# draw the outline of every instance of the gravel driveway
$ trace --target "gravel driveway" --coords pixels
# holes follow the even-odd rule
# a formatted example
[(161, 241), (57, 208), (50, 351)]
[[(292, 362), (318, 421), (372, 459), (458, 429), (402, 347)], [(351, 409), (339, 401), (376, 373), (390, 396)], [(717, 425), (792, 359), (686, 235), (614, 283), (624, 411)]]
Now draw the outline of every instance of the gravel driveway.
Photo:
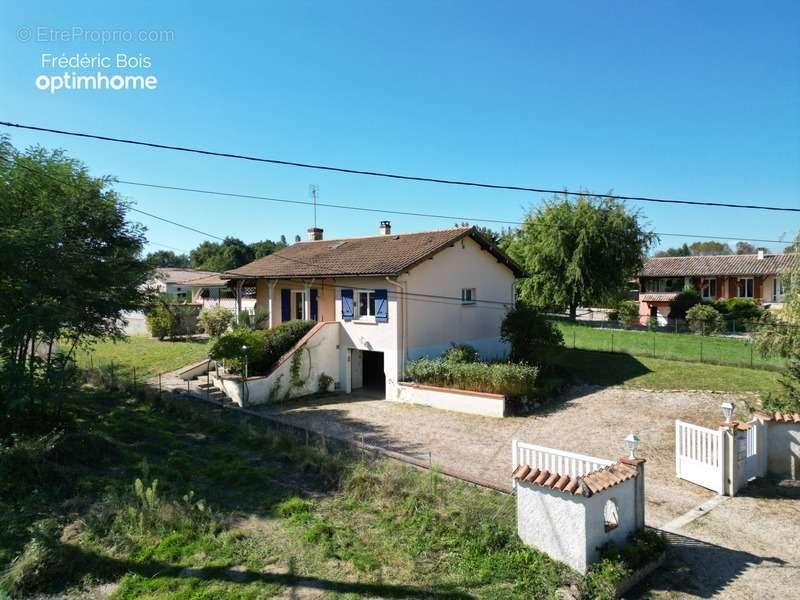
[(639, 454), (647, 459), (647, 524), (660, 526), (712, 497), (714, 493), (675, 478), (674, 437), (674, 419), (681, 418), (695, 423), (715, 426), (721, 420), (720, 403), (732, 400), (743, 410), (752, 397), (734, 394), (676, 391), (667, 392), (616, 388), (581, 387), (573, 389), (564, 401), (535, 416), (498, 419), (468, 415), (391, 402), (361, 394), (264, 408), (264, 412), (278, 416), (287, 421), (328, 435), (353, 438), (425, 459), (430, 455), (432, 462), (510, 488), (511, 440), (515, 438), (528, 442), (614, 460), (623, 454), (623, 438), (632, 430), (643, 440)]

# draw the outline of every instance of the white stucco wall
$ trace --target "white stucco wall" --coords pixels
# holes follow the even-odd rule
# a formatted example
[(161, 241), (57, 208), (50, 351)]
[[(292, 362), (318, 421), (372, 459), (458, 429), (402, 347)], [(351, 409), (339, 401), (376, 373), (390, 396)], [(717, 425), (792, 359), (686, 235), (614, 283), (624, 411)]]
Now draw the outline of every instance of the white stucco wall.
[[(462, 288), (475, 288), (477, 300), (505, 303), (510, 307), (514, 301), (514, 275), (509, 269), (471, 238), (465, 238), (414, 268), (400, 280), (406, 284), (408, 299), (407, 347), (409, 359), (442, 354), (452, 343), (468, 343), (474, 346), (488, 359), (504, 356), (509, 349), (499, 341), (500, 326), (507, 309), (500, 304), (480, 302), (461, 305), (460, 300)], [(414, 294), (455, 298), (451, 300), (412, 295)]]
[(800, 478), (800, 424), (780, 423), (773, 421), (767, 421), (767, 446), (768, 450), (767, 471), (772, 475), (790, 478)]
[[(591, 564), (599, 559), (601, 548), (610, 542), (622, 546), (628, 537), (637, 530), (637, 520), (635, 487), (637, 479), (631, 479), (589, 497), (577, 496), (524, 482), (517, 482), (517, 515), (518, 533), (523, 542), (546, 553), (551, 557), (567, 564), (581, 573), (586, 573)], [(613, 499), (617, 506), (619, 525), (609, 531), (605, 530), (604, 510), (609, 499)]]
[(271, 394), (278, 402), (319, 392), (319, 376), (323, 373), (333, 378), (331, 390), (339, 383), (339, 360), (338, 351), (340, 328), (338, 323), (322, 323), (311, 337), (306, 340), (296, 352), (300, 352), (300, 378), (304, 381), (301, 386), (291, 386), (291, 358), (285, 361), (266, 377), (248, 377), (246, 394), (240, 378), (231, 379), (227, 378), (218, 379), (213, 375), (214, 383), (224, 391), (233, 401), (242, 406), (268, 403)]
[(406, 383), (399, 383), (397, 389), (396, 399), (402, 402), (417, 404), (439, 409), (491, 417), (503, 417), (505, 413), (505, 399), (502, 395), (490, 394), (481, 394), (458, 391), (442, 388), (435, 388), (431, 386), (422, 386)]
[[(398, 298), (395, 287), (383, 278), (361, 278), (352, 280), (338, 279), (335, 303), (335, 316), (341, 327), (339, 359), (339, 377), (344, 391), (350, 392), (353, 388), (350, 364), (351, 354), (350, 349), (382, 352), (384, 356), (384, 370), (386, 377), (386, 390), (387, 398), (393, 398), (400, 371), (400, 354)], [(341, 288), (352, 288), (354, 292), (354, 303), (357, 302), (356, 291), (360, 289), (386, 289), (388, 297), (388, 322), (382, 323), (354, 320), (345, 322), (341, 318)], [(356, 386), (360, 383), (356, 380)]]

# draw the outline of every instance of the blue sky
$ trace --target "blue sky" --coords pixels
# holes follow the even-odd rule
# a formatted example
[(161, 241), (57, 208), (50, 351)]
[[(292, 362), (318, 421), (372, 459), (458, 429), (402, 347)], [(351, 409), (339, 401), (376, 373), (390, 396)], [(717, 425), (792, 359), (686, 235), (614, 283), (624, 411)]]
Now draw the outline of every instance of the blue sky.
[[(800, 6), (795, 2), (611, 2), (515, 3), (421, 2), (165, 3), (4, 3), (0, 39), (0, 120), (299, 161), (427, 176), (626, 194), (800, 207)], [(307, 200), (309, 183), (320, 186), (320, 201), (517, 221), (542, 195), (394, 181), (144, 149), (10, 130), (14, 144), (62, 147), (88, 164), (93, 174), (163, 184)], [(140, 208), (218, 235), (233, 235), (249, 241), (304, 233), (312, 223), (311, 208), (120, 186), (116, 188)], [(63, 72), (41, 68), (41, 54), (148, 55), (152, 68), (134, 72), (156, 75), (159, 87), (152, 91), (40, 91), (33, 85), (37, 75)], [(633, 203), (657, 232), (774, 239), (794, 237), (800, 220), (792, 214)], [(42, 42), (18, 40), (20, 27), (98, 30), (171, 30), (174, 41), (141, 43)], [(317, 220), (329, 237), (373, 234), (381, 215), (320, 208)], [(203, 240), (202, 236), (139, 215), (152, 242), (186, 250)], [(449, 220), (390, 216), (396, 232), (451, 226)], [(662, 247), (691, 240), (664, 236)]]

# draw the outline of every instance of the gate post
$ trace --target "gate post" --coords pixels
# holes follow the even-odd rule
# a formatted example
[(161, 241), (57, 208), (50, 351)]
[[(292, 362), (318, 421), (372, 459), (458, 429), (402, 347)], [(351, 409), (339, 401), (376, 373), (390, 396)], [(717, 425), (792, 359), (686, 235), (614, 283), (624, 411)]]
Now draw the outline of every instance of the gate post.
[(727, 495), (732, 497), (736, 495), (737, 465), (735, 432), (736, 422), (725, 422), (719, 428), (722, 438), (722, 456), (723, 454), (722, 483), (723, 495)]

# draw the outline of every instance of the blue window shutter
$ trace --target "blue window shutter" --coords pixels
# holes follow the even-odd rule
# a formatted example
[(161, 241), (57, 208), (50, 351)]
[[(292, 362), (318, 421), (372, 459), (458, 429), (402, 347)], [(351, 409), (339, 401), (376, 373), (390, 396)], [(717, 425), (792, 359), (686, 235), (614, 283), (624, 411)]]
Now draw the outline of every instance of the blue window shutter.
[(341, 289), (341, 316), (344, 321), (351, 321), (353, 318), (353, 289)]
[(318, 320), (318, 289), (310, 289), (310, 320), (314, 321)]
[(286, 322), (291, 320), (291, 294), (289, 289), (281, 289), (281, 318), (282, 322)]
[(377, 322), (388, 322), (388, 298), (386, 289), (375, 289), (375, 317)]

